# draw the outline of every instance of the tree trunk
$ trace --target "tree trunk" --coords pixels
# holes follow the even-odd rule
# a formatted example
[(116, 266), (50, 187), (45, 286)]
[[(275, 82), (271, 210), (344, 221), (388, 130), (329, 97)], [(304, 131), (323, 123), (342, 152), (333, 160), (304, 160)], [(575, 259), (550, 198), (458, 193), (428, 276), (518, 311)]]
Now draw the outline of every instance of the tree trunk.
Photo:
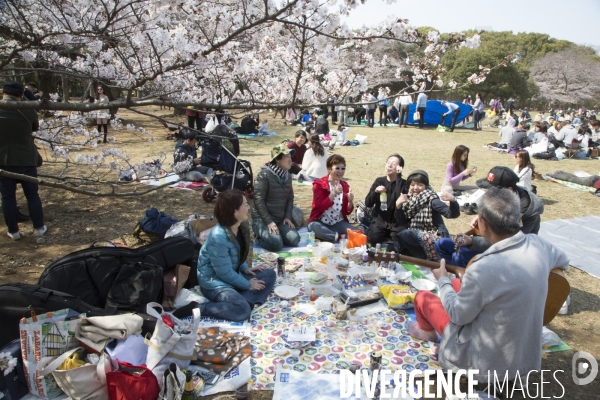
[(68, 76), (66, 75), (62, 75), (61, 78), (62, 82), (63, 98), (63, 102), (68, 103), (69, 103), (69, 95), (70, 97), (68, 82)]

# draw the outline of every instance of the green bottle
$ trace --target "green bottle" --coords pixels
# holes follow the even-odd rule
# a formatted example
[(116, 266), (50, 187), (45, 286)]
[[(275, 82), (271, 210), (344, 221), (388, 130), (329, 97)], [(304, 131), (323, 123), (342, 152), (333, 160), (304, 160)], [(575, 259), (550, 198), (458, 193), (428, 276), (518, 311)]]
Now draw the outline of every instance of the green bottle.
[(198, 398), (197, 394), (194, 388), (194, 385), (192, 377), (193, 377), (193, 372), (191, 371), (186, 371), (186, 380), (183, 394), (182, 395), (181, 400), (197, 400)]

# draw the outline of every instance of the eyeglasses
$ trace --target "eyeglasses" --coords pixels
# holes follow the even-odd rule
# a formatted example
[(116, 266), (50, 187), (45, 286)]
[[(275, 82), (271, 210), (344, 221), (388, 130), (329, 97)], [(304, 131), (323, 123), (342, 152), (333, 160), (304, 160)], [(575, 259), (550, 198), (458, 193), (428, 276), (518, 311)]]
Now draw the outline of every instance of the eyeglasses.
[(103, 91), (103, 89), (102, 88), (98, 88), (97, 91)]
[(346, 169), (346, 167), (335, 167), (332, 169), (339, 170), (345, 171)]

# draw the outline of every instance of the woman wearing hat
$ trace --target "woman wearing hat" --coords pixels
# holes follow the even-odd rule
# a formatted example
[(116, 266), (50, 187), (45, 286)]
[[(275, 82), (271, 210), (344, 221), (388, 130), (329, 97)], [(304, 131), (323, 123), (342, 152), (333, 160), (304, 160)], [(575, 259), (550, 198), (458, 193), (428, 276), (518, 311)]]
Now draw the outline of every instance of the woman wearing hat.
[[(396, 219), (408, 228), (397, 233), (395, 246), (398, 253), (407, 254), (418, 258), (436, 261), (439, 259), (434, 246), (437, 238), (450, 236), (442, 217), (451, 218), (458, 218), (460, 214), (460, 208), (453, 195), (442, 191), (441, 199), (429, 185), (429, 176), (424, 170), (415, 170), (406, 178), (410, 193), (401, 195), (396, 202), (397, 214)], [(449, 201), (449, 207), (445, 202)]]
[(300, 242), (300, 237), (292, 220), (292, 211), (294, 200), (294, 194), (292, 188), (292, 180), (289, 171), (292, 165), (292, 156), (295, 152), (283, 145), (277, 145), (271, 150), (271, 161), (261, 167), (261, 171), (256, 176), (254, 184), (254, 207), (252, 213), (252, 227), (255, 237), (256, 243), (267, 250), (277, 252), (284, 246), (295, 246)]

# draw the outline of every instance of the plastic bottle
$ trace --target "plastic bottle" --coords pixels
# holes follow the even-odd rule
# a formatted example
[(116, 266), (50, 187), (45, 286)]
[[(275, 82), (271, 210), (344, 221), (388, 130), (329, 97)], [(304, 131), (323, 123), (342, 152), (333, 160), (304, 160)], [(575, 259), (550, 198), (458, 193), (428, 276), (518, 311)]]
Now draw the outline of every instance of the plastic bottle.
[(181, 398), (183, 400), (197, 400), (197, 394), (195, 390), (194, 389), (193, 376), (193, 372), (191, 371), (186, 371), (186, 380), (185, 384), (184, 391)]
[(315, 290), (314, 286), (311, 290), (310, 295), (310, 301), (312, 301), (312, 302), (316, 301), (318, 297), (315, 291)]
[(387, 194), (386, 192), (382, 192), (381, 194), (380, 192), (380, 209), (383, 211), (387, 211)]

